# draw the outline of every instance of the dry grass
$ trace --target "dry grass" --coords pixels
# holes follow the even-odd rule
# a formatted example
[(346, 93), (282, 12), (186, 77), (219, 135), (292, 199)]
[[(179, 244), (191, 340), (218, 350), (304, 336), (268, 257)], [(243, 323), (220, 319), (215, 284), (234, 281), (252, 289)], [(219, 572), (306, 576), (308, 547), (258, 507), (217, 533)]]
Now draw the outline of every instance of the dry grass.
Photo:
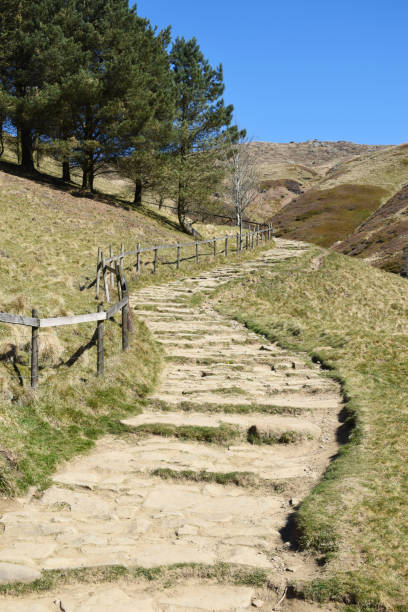
[[(135, 330), (129, 351), (125, 355), (121, 353), (121, 329), (119, 313), (116, 320), (105, 325), (106, 377), (102, 380), (96, 379), (96, 348), (92, 341), (95, 324), (62, 327), (40, 331), (40, 389), (34, 397), (30, 389), (30, 328), (0, 324), (0, 492), (12, 495), (32, 484), (44, 486), (58, 463), (88, 449), (96, 438), (109, 431), (120, 431), (119, 419), (128, 414), (138, 412), (147, 393), (152, 390), (161, 366), (161, 352), (144, 325), (135, 320)], [(145, 206), (141, 210), (94, 198), (78, 197), (56, 185), (43, 182), (48, 177), (40, 177), (35, 181), (15, 174), (10, 166), (9, 171), (0, 173), (0, 310), (30, 316), (32, 308), (37, 308), (41, 316), (62, 316), (96, 311), (95, 289), (90, 286), (95, 276), (97, 246), (102, 246), (107, 256), (107, 246), (112, 243), (117, 254), (122, 241), (126, 248), (135, 248), (139, 241), (143, 246), (191, 241), (189, 237), (179, 231), (174, 217), (159, 214)], [(209, 246), (198, 265), (190, 258), (176, 274), (175, 265), (163, 266), (163, 258), (169, 259), (168, 251), (160, 254), (158, 272), (153, 278), (149, 261), (145, 260), (141, 278), (134, 274), (134, 260), (126, 260), (126, 274), (132, 288), (190, 274), (220, 263), (224, 255), (213, 256)], [(224, 227), (200, 226), (206, 238), (224, 233)], [(231, 261), (245, 259), (253, 254), (231, 256)], [(119, 187), (114, 181), (109, 187), (113, 191)]]
[(346, 184), (323, 190), (313, 189), (309, 191), (285, 208), (274, 217), (277, 233), (293, 239), (307, 240), (316, 244), (327, 247), (347, 238), (366, 219), (378, 208), (387, 192), (379, 187), (351, 184)]
[(242, 285), (233, 285), (217, 292), (218, 308), (286, 347), (306, 351), (330, 370), (330, 375), (341, 382), (346, 403), (340, 435), (351, 434), (348, 443), (342, 446), (339, 455), (329, 467), (323, 480), (302, 504), (296, 518), (302, 546), (314, 552), (326, 564), (321, 579), (303, 588), (303, 592), (318, 601), (334, 600), (356, 605), (359, 610), (405, 610), (408, 597), (406, 554), (408, 543), (406, 508), (408, 493), (407, 463), (408, 403), (408, 321), (407, 317), (408, 285), (406, 280), (372, 268), (360, 261), (333, 253), (324, 258), (321, 269), (313, 271), (311, 262), (318, 249), (312, 250), (295, 264), (286, 262), (273, 269), (273, 276), (261, 272)]

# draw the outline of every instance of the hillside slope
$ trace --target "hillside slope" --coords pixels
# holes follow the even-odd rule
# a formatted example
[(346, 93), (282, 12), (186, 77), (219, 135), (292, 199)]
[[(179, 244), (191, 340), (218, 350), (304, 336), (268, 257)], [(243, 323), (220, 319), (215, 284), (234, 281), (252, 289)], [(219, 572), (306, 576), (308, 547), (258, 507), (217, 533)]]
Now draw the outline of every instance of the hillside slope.
[[(311, 188), (285, 205), (273, 218), (278, 235), (313, 242), (319, 245), (328, 247), (340, 242), (345, 245), (336, 245), (336, 249), (345, 253), (367, 257), (376, 265), (399, 271), (399, 263), (403, 241), (399, 236), (404, 230), (402, 223), (401, 199), (396, 196), (407, 182), (408, 170), (408, 143), (397, 146), (383, 148), (362, 154), (352, 159), (336, 164), (329, 169), (325, 175), (315, 180)], [(384, 248), (384, 235), (372, 240), (370, 236), (373, 231), (381, 232), (387, 227), (387, 249)], [(399, 210), (396, 221), (396, 208)], [(370, 249), (366, 250), (367, 242)], [(370, 225), (366, 224), (370, 218)]]
[[(110, 431), (116, 431), (120, 418), (138, 412), (145, 396), (154, 386), (160, 370), (161, 352), (146, 328), (137, 318), (133, 321), (134, 330), (128, 352), (121, 352), (121, 313), (105, 324), (105, 377), (96, 378), (95, 323), (87, 323), (40, 330), (40, 384), (34, 395), (30, 387), (30, 362), (31, 328), (0, 323), (0, 511), (2, 494), (13, 495), (31, 485), (43, 485), (58, 463), (90, 447), (95, 439)], [(38, 175), (35, 181), (14, 174), (19, 170), (11, 167), (10, 172), (0, 172), (0, 311), (28, 316), (35, 307), (42, 317), (89, 313), (97, 310), (94, 285), (97, 250), (100, 245), (107, 257), (110, 243), (117, 254), (122, 241), (127, 249), (166, 243), (188, 242), (190, 238), (178, 230), (175, 219), (156, 212), (144, 206), (136, 210), (114, 199), (85, 197), (48, 182), (51, 178)], [(135, 271), (135, 259), (126, 258), (125, 272), (131, 288), (187, 274), (189, 270), (210, 267), (225, 259), (225, 255), (213, 256), (212, 245), (208, 245), (207, 258), (202, 247), (199, 266), (195, 262), (195, 256), (183, 262), (178, 273), (173, 266), (162, 266), (163, 258), (169, 259), (169, 251), (159, 251), (157, 274), (152, 278), (152, 255), (141, 257), (142, 274), (140, 278)], [(206, 238), (225, 232), (225, 227), (197, 226)], [(231, 261), (252, 256), (252, 252), (240, 255), (230, 254)], [(192, 247), (183, 249), (184, 257), (194, 254)]]
[(364, 258), (372, 264), (396, 273), (402, 272), (404, 264), (402, 260), (404, 248), (408, 247), (408, 183), (392, 197), (370, 217), (358, 227), (356, 231), (338, 244), (334, 245), (334, 250), (353, 256)]

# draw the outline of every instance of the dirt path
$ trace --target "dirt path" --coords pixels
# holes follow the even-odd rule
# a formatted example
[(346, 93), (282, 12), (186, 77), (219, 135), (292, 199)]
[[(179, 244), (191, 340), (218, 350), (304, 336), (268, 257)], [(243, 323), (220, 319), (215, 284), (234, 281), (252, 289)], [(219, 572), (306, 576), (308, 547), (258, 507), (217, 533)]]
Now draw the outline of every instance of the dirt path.
[[(196, 277), (144, 289), (132, 296), (132, 305), (166, 349), (167, 363), (158, 392), (153, 396), (143, 414), (124, 422), (136, 433), (100, 440), (90, 454), (68, 463), (54, 476), (54, 483), (39, 500), (34, 494), (16, 502), (15, 507), (0, 518), (4, 529), (0, 554), (0, 581), (19, 578), (34, 579), (43, 570), (122, 565), (149, 568), (184, 563), (216, 568), (221, 562), (231, 573), (231, 583), (204, 579), (202, 570), (184, 569), (185, 582), (149, 583), (143, 580), (98, 584), (98, 570), (93, 584), (66, 586), (57, 592), (20, 598), (0, 598), (1, 612), (40, 612), (62, 610), (66, 612), (147, 611), (250, 610), (256, 605), (263, 610), (272, 610), (281, 599), (280, 609), (304, 611), (315, 609), (299, 602), (287, 603), (284, 596), (287, 578), (311, 578), (317, 570), (311, 560), (291, 550), (288, 520), (294, 508), (321, 476), (335, 450), (340, 397), (338, 388), (312, 364), (267, 342), (205, 305), (191, 306), (191, 298), (254, 269), (273, 266), (274, 262), (304, 252), (301, 244), (280, 240), (277, 248), (239, 266), (224, 266)], [(249, 573), (265, 569), (271, 577), (271, 589), (258, 591), (256, 585), (237, 586), (232, 576), (242, 566)]]

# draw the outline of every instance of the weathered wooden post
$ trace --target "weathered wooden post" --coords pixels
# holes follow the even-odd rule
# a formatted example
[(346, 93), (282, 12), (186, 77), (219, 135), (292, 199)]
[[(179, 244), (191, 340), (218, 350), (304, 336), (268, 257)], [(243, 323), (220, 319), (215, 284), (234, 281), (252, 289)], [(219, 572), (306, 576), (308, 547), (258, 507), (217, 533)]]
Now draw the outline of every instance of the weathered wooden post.
[(256, 234), (256, 247), (258, 247), (259, 243), (259, 229), (257, 229)]
[(118, 297), (118, 301), (121, 301), (122, 297), (123, 297), (122, 292), (122, 285), (121, 274), (119, 265), (117, 261), (115, 261), (116, 280), (117, 284)]
[[(38, 389), (39, 379), (39, 326), (33, 326), (32, 329), (31, 355), (31, 389)], [(37, 310), (33, 308), (32, 313), (32, 317), (39, 319), (39, 314)]]
[(154, 253), (153, 270), (154, 275), (156, 272), (158, 260), (158, 246), (155, 246), (154, 249)]
[(120, 267), (123, 272), (124, 266), (124, 244), (122, 241), (121, 245), (120, 258)]
[(181, 269), (180, 268), (180, 261), (181, 247), (179, 242), (177, 245), (177, 270)]
[(127, 284), (123, 276), (121, 276), (121, 280), (122, 292), (123, 298), (126, 298), (126, 302), (122, 309), (122, 351), (124, 351), (128, 348), (129, 342), (130, 313), (129, 308), (129, 294)]
[(100, 286), (101, 261), (102, 259), (102, 252), (100, 247), (98, 247), (97, 263), (96, 270), (96, 298), (100, 297), (99, 296)]
[(195, 253), (196, 263), (199, 263), (199, 244), (197, 240), (195, 243)]
[(137, 243), (137, 259), (136, 264), (137, 272), (139, 275), (141, 267), (140, 250), (140, 243), (141, 242)]
[(106, 298), (106, 300), (109, 304), (110, 300), (110, 296), (108, 283), (107, 279), (106, 268), (106, 264), (105, 259), (103, 255), (103, 252), (101, 252), (101, 260), (102, 272), (104, 287)]
[(246, 236), (245, 247), (247, 251), (248, 249), (248, 243), (249, 241), (248, 239), (249, 237), (247, 232)]
[(213, 239), (213, 254), (215, 258), (217, 254), (217, 241), (215, 237)]
[[(113, 261), (112, 263), (113, 255), (113, 248), (111, 244), (109, 247), (109, 257), (111, 261), (110, 262), (110, 267), (113, 267)], [(114, 275), (112, 271), (110, 271), (110, 286), (112, 290), (114, 287)]]
[(236, 251), (238, 252), (240, 250), (239, 246), (240, 238), (238, 232), (236, 235)]
[[(97, 376), (99, 377), (103, 376), (104, 372), (104, 321), (100, 319), (97, 323)], [(103, 312), (103, 305), (99, 303), (98, 308), (98, 312)]]
[(226, 235), (225, 240), (225, 256), (227, 259), (228, 255), (228, 235)]

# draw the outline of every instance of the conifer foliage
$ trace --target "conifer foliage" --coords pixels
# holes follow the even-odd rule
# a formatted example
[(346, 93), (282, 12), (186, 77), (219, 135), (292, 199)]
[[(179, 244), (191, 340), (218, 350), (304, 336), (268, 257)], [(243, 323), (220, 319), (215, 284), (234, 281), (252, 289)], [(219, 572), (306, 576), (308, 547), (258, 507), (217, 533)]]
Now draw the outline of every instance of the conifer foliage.
[(172, 145), (175, 163), (177, 208), (180, 225), (186, 232), (194, 234), (195, 231), (187, 219), (188, 212), (198, 203), (201, 207), (214, 191), (223, 174), (223, 165), (217, 162), (220, 147), (228, 134), (229, 140), (235, 141), (239, 136), (237, 127), (231, 125), (233, 114), (233, 105), (225, 106), (222, 96), (224, 92), (223, 71), (222, 64), (214, 70), (202, 53), (196, 39), (186, 40), (182, 38), (177, 38), (170, 53), (170, 57), (176, 89), (176, 115), (174, 125), (174, 139)]
[[(195, 234), (187, 215), (198, 204), (202, 207), (214, 191), (223, 173), (219, 147), (228, 134), (229, 143), (239, 137), (237, 128), (231, 125), (234, 107), (225, 105), (222, 97), (224, 90), (222, 65), (214, 70), (203, 55), (196, 40), (177, 39), (169, 53), (170, 30), (157, 31), (147, 19), (141, 18), (126, 0), (0, 0), (0, 135), (4, 126), (16, 137), (20, 162), (25, 171), (35, 172), (35, 153), (46, 153), (61, 162), (63, 180), (70, 181), (72, 166), (82, 170), (82, 189), (93, 192), (95, 175), (114, 168), (134, 181), (135, 203), (141, 205), (143, 189), (155, 190), (162, 200), (169, 196), (177, 202), (180, 224), (185, 231)], [(4, 152), (0, 138), (0, 156)]]

